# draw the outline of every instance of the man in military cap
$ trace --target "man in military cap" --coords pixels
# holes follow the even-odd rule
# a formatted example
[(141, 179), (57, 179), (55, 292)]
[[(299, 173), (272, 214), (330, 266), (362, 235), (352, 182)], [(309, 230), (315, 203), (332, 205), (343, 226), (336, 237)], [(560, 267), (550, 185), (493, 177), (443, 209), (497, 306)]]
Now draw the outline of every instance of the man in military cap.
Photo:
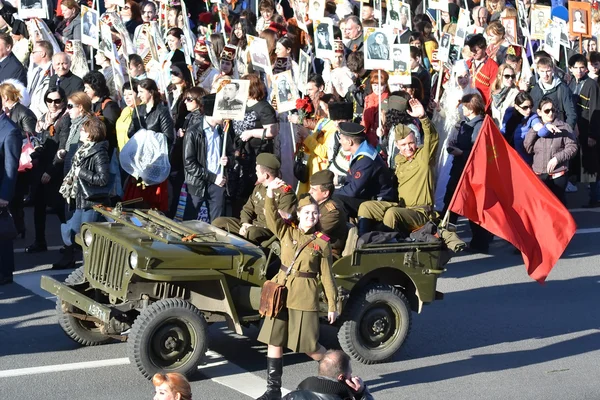
[(392, 175), (385, 162), (374, 148), (366, 142), (365, 128), (359, 124), (350, 122), (339, 123), (340, 143), (344, 151), (352, 153), (348, 175), (344, 178), (338, 176), (338, 180), (345, 179), (344, 185), (336, 193), (334, 197), (342, 204), (350, 217), (356, 217), (361, 203), (368, 200), (395, 201), (396, 194), (392, 184)]
[[(221, 217), (214, 220), (213, 225), (224, 230), (237, 234), (255, 243), (259, 244), (273, 236), (273, 234), (267, 227), (264, 211), (267, 187), (270, 182), (279, 177), (280, 163), (278, 159), (273, 155), (269, 153), (260, 153), (256, 159), (256, 167), (257, 183), (250, 197), (244, 206), (241, 212), (240, 218), (226, 217)], [(297, 201), (295, 193), (289, 184), (275, 191), (275, 200), (278, 206), (278, 209), (284, 218), (289, 219), (294, 212)]]
[(329, 25), (326, 23), (322, 23), (317, 26), (317, 48), (327, 50), (333, 50), (332, 46), (329, 33)]
[(310, 188), (309, 193), (319, 205), (321, 231), (329, 237), (333, 255), (340, 256), (344, 248), (348, 234), (347, 221), (347, 216), (344, 210), (331, 198), (335, 189), (333, 181), (334, 179), (334, 173), (328, 170), (324, 170), (314, 173), (310, 178)]
[(400, 152), (396, 157), (395, 162), (396, 166), (395, 173), (398, 180), (398, 188), (399, 202), (379, 201), (370, 201), (362, 203), (358, 211), (359, 220), (358, 224), (359, 236), (372, 230), (376, 221), (381, 222), (389, 228), (408, 234), (424, 225), (433, 217), (434, 187), (435, 182), (434, 173), (436, 154), (439, 138), (434, 126), (426, 115), (424, 108), (418, 100), (410, 99), (409, 104), (412, 111), (407, 109), (407, 113), (414, 118), (419, 118), (423, 131), (423, 146), (418, 149), (414, 132), (410, 127), (400, 124), (395, 127), (395, 142)]

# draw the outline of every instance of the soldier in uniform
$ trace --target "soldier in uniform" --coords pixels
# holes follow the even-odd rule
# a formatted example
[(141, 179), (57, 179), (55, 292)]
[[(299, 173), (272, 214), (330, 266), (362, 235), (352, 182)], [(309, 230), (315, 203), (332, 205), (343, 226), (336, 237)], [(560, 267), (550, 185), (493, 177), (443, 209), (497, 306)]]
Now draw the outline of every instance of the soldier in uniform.
[(334, 182), (334, 173), (328, 170), (324, 170), (314, 173), (310, 178), (310, 186), (309, 193), (319, 205), (320, 218), (319, 219), (321, 231), (329, 237), (333, 255), (338, 257), (342, 254), (348, 234), (348, 229), (346, 224), (348, 219), (344, 210), (331, 198), (335, 189)]
[(316, 230), (319, 220), (319, 210), (316, 201), (306, 193), (298, 203), (298, 225), (290, 224), (279, 215), (274, 196), (285, 184), (280, 178), (269, 182), (266, 193), (265, 211), (268, 228), (275, 232), (281, 243), (281, 269), (272, 280), (287, 287), (286, 307), (274, 318), (266, 317), (259, 334), (258, 341), (268, 344), (267, 357), (267, 390), (259, 400), (281, 399), (281, 383), (283, 368), (283, 348), (286, 347), (295, 352), (304, 352), (316, 361), (321, 360), (326, 352), (325, 348), (318, 343), (319, 335), (319, 321), (318, 317), (319, 301), (318, 276), (322, 282), (328, 306), (328, 321), (332, 325), (337, 318), (337, 293), (332, 271), (332, 256), (329, 238)]
[[(267, 222), (264, 214), (264, 210), (267, 188), (268, 185), (279, 176), (280, 163), (274, 155), (267, 153), (261, 153), (256, 160), (256, 164), (257, 183), (250, 197), (244, 206), (241, 212), (240, 218), (226, 217), (219, 217), (213, 221), (213, 225), (224, 230), (237, 234), (253, 242), (258, 244), (272, 237), (273, 233), (267, 226)], [(297, 200), (294, 192), (290, 185), (284, 185), (275, 190), (275, 201), (279, 210), (285, 213), (287, 218), (291, 217), (294, 211)]]
[(338, 190), (334, 196), (344, 207), (349, 217), (356, 217), (361, 203), (368, 200), (395, 201), (396, 194), (392, 184), (392, 175), (385, 162), (373, 147), (368, 144), (364, 131), (364, 127), (357, 123), (345, 122), (339, 124), (340, 143), (344, 151), (348, 151), (352, 154), (349, 171), (347, 177), (337, 177), (345, 180), (344, 185)]
[(435, 186), (434, 170), (439, 138), (438, 134), (425, 112), (424, 108), (418, 100), (412, 99), (408, 102), (412, 111), (407, 110), (408, 114), (414, 118), (419, 118), (424, 134), (422, 147), (417, 148), (415, 134), (408, 126), (400, 124), (395, 127), (395, 138), (399, 153), (395, 159), (396, 168), (395, 173), (398, 180), (398, 187), (399, 203), (383, 201), (369, 201), (361, 204), (358, 213), (359, 219), (358, 226), (359, 236), (372, 230), (375, 221), (383, 222), (387, 227), (407, 234), (424, 225), (432, 218)]

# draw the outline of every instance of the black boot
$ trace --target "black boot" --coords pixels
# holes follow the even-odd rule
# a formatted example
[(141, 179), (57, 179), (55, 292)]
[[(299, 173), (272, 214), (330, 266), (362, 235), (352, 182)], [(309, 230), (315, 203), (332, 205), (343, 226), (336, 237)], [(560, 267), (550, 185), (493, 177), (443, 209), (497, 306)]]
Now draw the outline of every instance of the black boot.
[(373, 231), (374, 225), (375, 225), (375, 221), (371, 219), (367, 218), (360, 218), (358, 221), (358, 227), (357, 225), (358, 232), (358, 236), (359, 238), (363, 235), (372, 231)]
[(267, 371), (268, 375), (267, 382), (267, 391), (261, 396), (256, 400), (280, 400), (281, 398), (282, 375), (283, 371), (283, 358), (271, 358), (267, 357)]
[(62, 256), (60, 260), (52, 265), (52, 270), (58, 270), (74, 268), (75, 266), (75, 248), (74, 244), (69, 246), (66, 246)]

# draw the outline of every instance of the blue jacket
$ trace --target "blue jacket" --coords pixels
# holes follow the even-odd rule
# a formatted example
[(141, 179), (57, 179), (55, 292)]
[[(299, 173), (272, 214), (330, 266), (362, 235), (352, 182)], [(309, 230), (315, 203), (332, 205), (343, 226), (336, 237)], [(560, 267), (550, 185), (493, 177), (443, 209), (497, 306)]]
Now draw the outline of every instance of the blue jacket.
[(0, 82), (9, 79), (15, 79), (19, 81), (27, 88), (27, 75), (26, 71), (24, 67), (14, 54), (11, 52), (0, 64)]
[(22, 138), (20, 130), (16, 126), (4, 113), (0, 113), (0, 199), (8, 201), (12, 200), (16, 184), (18, 171), (19, 162), (22, 145)]
[(347, 176), (345, 185), (340, 189), (336, 190), (336, 194), (362, 199), (371, 200), (375, 199), (380, 200), (392, 201), (396, 200), (396, 196), (395, 191), (392, 185), (393, 179), (390, 171), (385, 162), (379, 155), (375, 149), (365, 140), (360, 146), (350, 162), (350, 168)]
[[(516, 127), (513, 134), (513, 146), (522, 158), (528, 165), (532, 165), (533, 159), (533, 155), (528, 153), (525, 149), (524, 142), (526, 135), (533, 126), (541, 122), (539, 116), (533, 111), (527, 119), (524, 118)], [(509, 107), (506, 112), (501, 132), (504, 135), (511, 133), (506, 131), (506, 123), (515, 113), (519, 113), (513, 107)], [(538, 134), (541, 137), (545, 137), (548, 131), (544, 126)]]

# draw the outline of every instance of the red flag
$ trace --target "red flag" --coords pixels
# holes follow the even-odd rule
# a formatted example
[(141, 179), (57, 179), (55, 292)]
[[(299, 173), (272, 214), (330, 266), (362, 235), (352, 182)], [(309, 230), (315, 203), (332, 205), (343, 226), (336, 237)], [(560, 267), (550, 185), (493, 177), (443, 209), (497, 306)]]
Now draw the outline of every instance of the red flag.
[(576, 231), (576, 225), (570, 213), (535, 174), (514, 149), (509, 146), (490, 117), (486, 116), (481, 129), (449, 206), (449, 210), (461, 215), (478, 224), (492, 233), (508, 241), (521, 251), (528, 274), (540, 283), (544, 282), (554, 265), (560, 257)]

